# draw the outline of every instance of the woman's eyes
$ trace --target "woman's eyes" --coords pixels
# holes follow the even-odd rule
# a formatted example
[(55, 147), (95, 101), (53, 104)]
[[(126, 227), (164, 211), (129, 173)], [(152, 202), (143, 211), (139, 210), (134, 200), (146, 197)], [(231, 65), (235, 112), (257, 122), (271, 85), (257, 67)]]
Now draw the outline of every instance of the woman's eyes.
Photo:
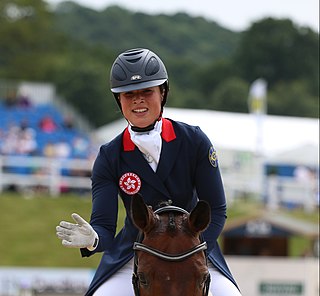
[(153, 93), (153, 90), (149, 89), (147, 89), (141, 92), (144, 94), (149, 94)]
[(149, 89), (147, 89), (143, 90), (138, 92), (139, 93), (135, 92), (125, 92), (124, 95), (126, 98), (131, 99), (129, 98), (142, 97), (147, 97), (153, 94), (153, 90)]

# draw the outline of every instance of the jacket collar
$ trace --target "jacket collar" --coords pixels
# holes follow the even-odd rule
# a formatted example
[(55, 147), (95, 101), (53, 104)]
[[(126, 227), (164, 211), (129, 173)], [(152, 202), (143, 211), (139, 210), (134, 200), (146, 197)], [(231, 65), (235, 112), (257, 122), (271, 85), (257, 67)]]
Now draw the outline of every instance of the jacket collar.
[[(165, 118), (163, 118), (162, 121), (162, 129), (161, 136), (164, 141), (169, 142), (174, 141), (172, 140), (176, 139), (176, 135), (171, 121)], [(124, 132), (123, 137), (123, 147), (124, 151), (132, 151), (135, 149), (135, 145), (132, 141), (130, 137), (130, 133), (129, 132), (128, 127), (127, 127)]]

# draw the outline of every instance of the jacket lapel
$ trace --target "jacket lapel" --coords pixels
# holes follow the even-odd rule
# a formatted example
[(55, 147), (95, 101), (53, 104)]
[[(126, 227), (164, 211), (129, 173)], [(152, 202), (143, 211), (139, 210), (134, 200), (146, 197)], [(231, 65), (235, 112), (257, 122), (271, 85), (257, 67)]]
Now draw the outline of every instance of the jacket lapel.
[(139, 176), (146, 182), (160, 192), (169, 198), (171, 197), (165, 186), (163, 181), (165, 180), (169, 173), (173, 165), (178, 153), (180, 144), (180, 140), (177, 139), (171, 121), (163, 118), (162, 133), (161, 135), (163, 140), (162, 143), (162, 149), (158, 166), (156, 173), (155, 173), (144, 158), (142, 154), (139, 150), (130, 139), (130, 135), (128, 129), (129, 128), (125, 129), (123, 136), (123, 151), (122, 155), (124, 160), (134, 171)]
[(158, 166), (157, 170), (157, 174), (158, 174), (162, 181), (165, 181), (171, 170), (173, 166), (178, 155), (180, 144), (181, 146), (181, 138), (177, 137), (171, 121), (164, 118), (162, 128), (162, 139), (163, 137), (162, 145), (162, 149)]

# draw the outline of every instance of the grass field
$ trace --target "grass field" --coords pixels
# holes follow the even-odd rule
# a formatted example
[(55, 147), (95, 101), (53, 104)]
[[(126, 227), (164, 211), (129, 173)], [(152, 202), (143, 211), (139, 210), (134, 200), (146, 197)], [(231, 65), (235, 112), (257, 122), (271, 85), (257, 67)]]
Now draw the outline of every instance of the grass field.
[[(69, 267), (96, 268), (100, 259), (101, 255), (97, 254), (89, 258), (81, 258), (79, 250), (75, 249), (68, 249), (61, 246), (61, 242), (57, 238), (55, 234), (55, 226), (62, 220), (72, 221), (70, 214), (76, 212), (89, 221), (91, 210), (91, 197), (87, 196), (65, 195), (55, 198), (47, 196), (38, 196), (31, 198), (26, 198), (14, 193), (7, 193), (0, 195), (0, 266), (27, 266), (50, 267)], [(228, 221), (241, 217), (259, 213), (264, 210), (262, 206), (254, 202), (246, 201), (242, 201), (235, 204), (228, 209)], [(302, 238), (293, 238), (290, 253), (294, 256), (298, 254), (308, 245), (308, 241)], [(301, 219), (306, 220), (311, 222), (318, 223), (318, 213), (308, 215), (300, 211), (287, 213)], [(123, 226), (124, 210), (121, 206), (118, 224), (118, 229)]]

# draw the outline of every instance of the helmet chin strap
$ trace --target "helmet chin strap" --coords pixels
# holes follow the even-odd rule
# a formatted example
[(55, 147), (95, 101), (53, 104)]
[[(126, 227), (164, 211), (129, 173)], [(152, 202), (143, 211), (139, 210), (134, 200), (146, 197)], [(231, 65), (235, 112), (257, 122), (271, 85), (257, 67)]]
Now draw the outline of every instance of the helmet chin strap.
[(156, 122), (160, 121), (162, 117), (163, 111), (163, 106), (161, 109), (161, 112), (157, 120), (156, 120), (151, 124), (145, 127), (141, 128), (133, 125), (127, 120), (131, 127), (132, 131), (137, 132), (148, 132), (154, 129)]
[(135, 132), (148, 132), (154, 129), (155, 124), (157, 121), (154, 122), (154, 123), (146, 127), (142, 128), (135, 126), (134, 126), (130, 124), (131, 125), (131, 129)]

